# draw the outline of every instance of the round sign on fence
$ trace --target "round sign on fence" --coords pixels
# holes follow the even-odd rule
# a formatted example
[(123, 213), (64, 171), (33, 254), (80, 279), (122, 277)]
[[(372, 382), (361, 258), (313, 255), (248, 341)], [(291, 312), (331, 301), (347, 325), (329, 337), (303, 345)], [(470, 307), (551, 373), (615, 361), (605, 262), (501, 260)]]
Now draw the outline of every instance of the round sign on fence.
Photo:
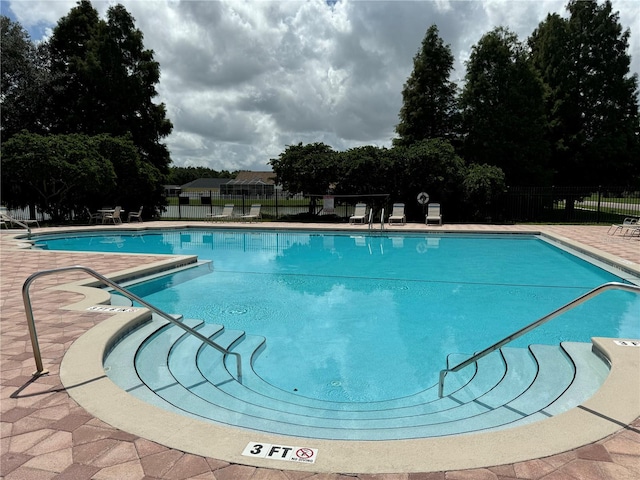
[(423, 192), (422, 192), (418, 194), (417, 199), (418, 203), (422, 205), (426, 205), (427, 204), (429, 200), (429, 196), (427, 193)]

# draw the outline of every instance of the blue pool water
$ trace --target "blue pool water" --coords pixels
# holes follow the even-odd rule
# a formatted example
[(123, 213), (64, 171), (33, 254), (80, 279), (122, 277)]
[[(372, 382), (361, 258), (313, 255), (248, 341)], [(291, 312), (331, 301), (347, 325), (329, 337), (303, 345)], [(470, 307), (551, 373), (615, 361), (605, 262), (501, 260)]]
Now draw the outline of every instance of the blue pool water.
[[(213, 262), (213, 269), (187, 271), (131, 286), (132, 291), (163, 310), (265, 337), (267, 346), (254, 365), (257, 374), (276, 387), (315, 399), (339, 401), (377, 401), (411, 395), (433, 385), (449, 354), (470, 354), (491, 344), (603, 283), (624, 280), (533, 235), (352, 235), (340, 233), (197, 230), (174, 230), (135, 234), (84, 235), (71, 238), (40, 237), (38, 243), (50, 249), (147, 253), (188, 254)], [(513, 347), (536, 343), (556, 345), (563, 340), (589, 342), (592, 336), (637, 337), (640, 330), (640, 299), (632, 293), (611, 291), (603, 294), (514, 342)]]

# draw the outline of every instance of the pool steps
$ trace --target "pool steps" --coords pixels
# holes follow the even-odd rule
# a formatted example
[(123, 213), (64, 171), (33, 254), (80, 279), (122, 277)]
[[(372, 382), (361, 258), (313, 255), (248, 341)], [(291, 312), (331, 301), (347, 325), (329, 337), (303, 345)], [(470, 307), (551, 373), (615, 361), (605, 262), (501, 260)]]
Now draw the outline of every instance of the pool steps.
[[(122, 388), (149, 403), (192, 417), (278, 434), (320, 438), (363, 440), (382, 440), (450, 435), (493, 430), (537, 421), (573, 408), (592, 395), (607, 377), (608, 365), (592, 352), (590, 344), (567, 342), (558, 346), (532, 345), (527, 348), (504, 347), (479, 361), (476, 368), (470, 367), (447, 378), (444, 398), (437, 398), (437, 385), (401, 399), (366, 403), (333, 402), (304, 397), (298, 393), (283, 391), (263, 381), (251, 367), (267, 344), (264, 338), (191, 319), (182, 320), (220, 345), (242, 355), (243, 367), (242, 384), (236, 381), (235, 357), (229, 355), (226, 360), (217, 350), (201, 344), (196, 338), (155, 316), (115, 344), (105, 360), (106, 373)], [(454, 355), (450, 361), (458, 361), (468, 355)]]

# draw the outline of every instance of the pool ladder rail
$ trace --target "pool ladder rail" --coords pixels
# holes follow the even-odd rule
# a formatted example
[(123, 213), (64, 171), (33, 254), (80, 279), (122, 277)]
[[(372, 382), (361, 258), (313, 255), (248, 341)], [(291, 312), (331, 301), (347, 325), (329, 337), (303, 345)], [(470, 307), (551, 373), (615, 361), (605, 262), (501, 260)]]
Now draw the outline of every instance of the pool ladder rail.
[[(373, 228), (373, 208), (369, 210), (368, 230), (372, 230)], [(381, 211), (380, 222), (380, 230), (384, 232), (384, 207)]]
[(516, 339), (538, 327), (552, 319), (570, 310), (592, 298), (609, 290), (622, 290), (638, 294), (640, 294), (640, 286), (615, 282), (610, 282), (597, 287), (546, 315), (490, 346), (461, 362), (453, 367), (449, 367), (440, 371), (439, 377), (438, 392), (439, 397), (443, 398), (444, 382), (445, 378), (448, 373), (456, 372), (476, 362), (487, 355), (499, 349), (508, 343)]
[(61, 267), (53, 269), (40, 271), (29, 276), (25, 281), (22, 288), (22, 293), (33, 352), (37, 370), (33, 373), (33, 377), (48, 374), (48, 370), (44, 369), (36, 330), (34, 317), (29, 292), (29, 288), (33, 281), (42, 276), (63, 272), (72, 271), (82, 271), (96, 278), (106, 285), (112, 288), (132, 301), (137, 302), (168, 321), (172, 324), (182, 329), (191, 335), (225, 355), (232, 355), (236, 357), (237, 371), (237, 379), (241, 384), (242, 380), (242, 365), (240, 353), (232, 352), (209, 339), (171, 315), (154, 306), (128, 290), (90, 268), (77, 265), (75, 266)]

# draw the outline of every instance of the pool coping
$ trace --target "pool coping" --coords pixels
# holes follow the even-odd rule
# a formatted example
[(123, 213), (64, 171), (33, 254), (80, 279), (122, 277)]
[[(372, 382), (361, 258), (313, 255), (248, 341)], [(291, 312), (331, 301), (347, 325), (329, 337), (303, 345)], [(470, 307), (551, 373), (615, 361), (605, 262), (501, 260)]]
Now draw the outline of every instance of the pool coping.
[[(70, 396), (91, 414), (117, 428), (183, 451), (245, 465), (312, 472), (355, 473), (430, 472), (484, 467), (535, 459), (567, 451), (599, 440), (630, 424), (640, 416), (640, 380), (637, 375), (640, 364), (640, 349), (615, 345), (614, 339), (594, 338), (593, 344), (611, 363), (611, 373), (599, 391), (578, 407), (549, 419), (520, 427), (491, 432), (412, 440), (374, 441), (334, 441), (265, 434), (244, 429), (218, 425), (182, 416), (148, 404), (126, 393), (107, 378), (102, 365), (104, 352), (118, 335), (149, 316), (145, 308), (136, 311), (120, 313), (94, 327), (74, 342), (63, 359), (60, 369), (60, 377)], [(242, 452), (248, 443), (257, 441), (271, 444), (305, 446), (319, 449), (318, 458), (315, 464), (287, 463), (242, 456)], [(85, 310), (88, 306), (106, 302), (104, 291), (87, 287), (87, 281), (52, 288), (79, 291), (86, 295), (85, 300), (63, 308)], [(618, 268), (620, 259), (567, 239), (546, 233), (549, 237), (583, 251), (595, 250), (595, 257)], [(110, 276), (122, 278), (139, 274), (135, 269)], [(536, 229), (515, 233), (544, 234)], [(624, 265), (623, 270), (639, 271), (634, 266)], [(147, 266), (144, 270), (151, 271), (157, 266)], [(462, 233), (441, 229), (442, 233)], [(505, 233), (484, 231), (480, 233)]]

